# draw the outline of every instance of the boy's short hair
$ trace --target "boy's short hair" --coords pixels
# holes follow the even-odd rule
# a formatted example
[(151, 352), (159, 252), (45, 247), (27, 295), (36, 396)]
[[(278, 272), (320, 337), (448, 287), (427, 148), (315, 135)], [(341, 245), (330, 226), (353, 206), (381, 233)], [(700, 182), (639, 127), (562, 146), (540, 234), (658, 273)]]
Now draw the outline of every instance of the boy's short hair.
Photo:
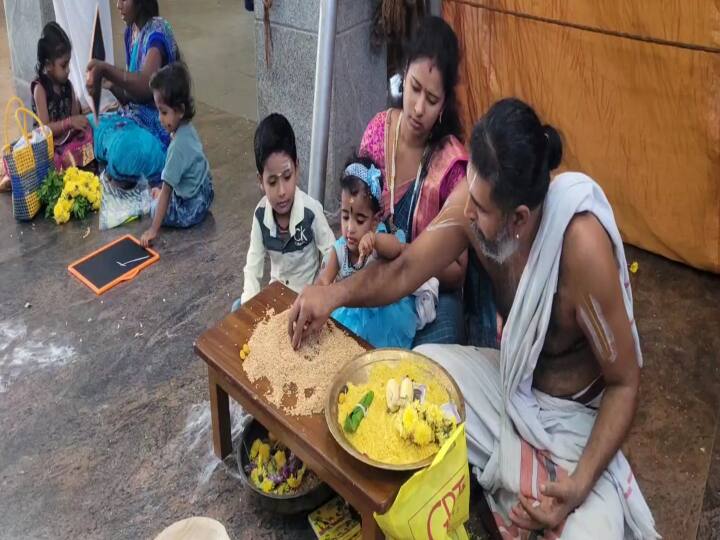
[(153, 91), (157, 91), (166, 105), (176, 110), (184, 106), (184, 114), (183, 119), (189, 121), (195, 116), (194, 100), (191, 94), (191, 78), (187, 66), (181, 62), (172, 62), (159, 70), (150, 78), (150, 87)]
[(263, 119), (257, 126), (254, 137), (254, 145), (255, 157), (258, 174), (262, 175), (267, 160), (271, 154), (278, 152), (282, 152), (287, 154), (292, 159), (293, 163), (297, 165), (297, 152), (294, 132), (287, 118), (281, 114), (277, 113), (272, 113)]

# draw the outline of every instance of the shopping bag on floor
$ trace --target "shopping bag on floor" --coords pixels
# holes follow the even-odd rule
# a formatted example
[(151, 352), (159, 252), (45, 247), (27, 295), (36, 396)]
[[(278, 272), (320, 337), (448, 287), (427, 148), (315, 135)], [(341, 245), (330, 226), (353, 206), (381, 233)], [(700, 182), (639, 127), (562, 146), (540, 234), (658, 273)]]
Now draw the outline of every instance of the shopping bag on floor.
[(69, 167), (75, 167), (82, 168), (88, 166), (95, 158), (94, 151), (93, 130), (91, 126), (84, 130), (71, 130), (60, 140), (56, 142), (56, 147), (54, 157), (55, 169), (62, 170)]
[[(54, 169), (53, 156), (54, 152), (53, 135), (49, 127), (43, 124), (35, 114), (24, 106), (23, 102), (17, 97), (12, 97), (6, 106), (5, 119), (3, 157), (6, 173), (11, 178), (13, 211), (15, 218), (20, 221), (28, 221), (34, 218), (40, 210), (41, 204), (39, 196), (39, 190), (42, 183), (50, 171)], [(21, 134), (20, 139), (11, 145), (9, 138), (10, 115), (14, 106), (15, 120)], [(34, 119), (39, 126), (33, 130), (29, 129), (29, 121)]]
[(114, 184), (103, 171), (100, 176), (102, 195), (99, 222), (99, 229), (104, 230), (116, 227), (135, 220), (150, 213), (152, 200), (148, 183), (143, 177), (132, 189), (123, 189)]
[(426, 538), (433, 540), (467, 540), (468, 537), (463, 525), (469, 517), (470, 480), (464, 424), (461, 424), (443, 445), (430, 466), (414, 474), (401, 488), (391, 508), (383, 515), (374, 514), (376, 521), (388, 539), (399, 540)]

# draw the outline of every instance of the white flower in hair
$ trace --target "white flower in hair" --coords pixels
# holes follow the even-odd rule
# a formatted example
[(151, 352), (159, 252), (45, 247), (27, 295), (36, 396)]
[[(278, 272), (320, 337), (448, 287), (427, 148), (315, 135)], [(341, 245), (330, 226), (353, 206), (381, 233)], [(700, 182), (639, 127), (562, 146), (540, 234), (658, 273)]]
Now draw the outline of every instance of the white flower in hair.
[(401, 90), (402, 82), (402, 75), (399, 73), (397, 73), (391, 77), (389, 81), (389, 89), (392, 100), (398, 100), (402, 98), (402, 88)]

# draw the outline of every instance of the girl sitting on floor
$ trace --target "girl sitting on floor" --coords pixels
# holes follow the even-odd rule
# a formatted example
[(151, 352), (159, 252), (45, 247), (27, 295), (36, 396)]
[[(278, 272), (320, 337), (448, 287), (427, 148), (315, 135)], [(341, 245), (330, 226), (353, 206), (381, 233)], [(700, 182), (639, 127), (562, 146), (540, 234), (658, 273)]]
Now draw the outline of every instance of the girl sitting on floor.
[[(377, 258), (393, 259), (400, 255), (404, 247), (404, 235), (400, 229), (396, 235), (388, 234), (385, 225), (380, 222), (382, 213), (381, 202), (383, 184), (381, 172), (369, 158), (354, 158), (346, 167), (341, 179), (341, 213), (342, 235), (336, 242), (325, 262), (317, 283), (327, 285), (336, 280), (345, 279)], [(388, 306), (367, 308), (339, 308), (333, 312), (332, 317), (375, 347), (393, 347), (410, 348), (415, 335), (417, 320), (414, 297), (410, 296)]]
[[(55, 22), (50, 22), (44, 28), (37, 45), (37, 63), (36, 67), (37, 77), (31, 82), (32, 109), (42, 122), (50, 128), (54, 137), (55, 146), (56, 166), (63, 166), (62, 157), (64, 150), (62, 143), (72, 131), (83, 132), (90, 128), (89, 121), (81, 112), (80, 104), (75, 94), (69, 78), (69, 66), (72, 48), (70, 40), (62, 28)], [(0, 183), (0, 190), (5, 191), (10, 190), (10, 178), (5, 176)]]
[(32, 103), (32, 108), (42, 122), (52, 129), (57, 147), (60, 139), (73, 130), (84, 131), (90, 128), (89, 121), (81, 112), (81, 108), (69, 78), (70, 71), (69, 66), (72, 48), (69, 38), (62, 28), (55, 22), (50, 22), (44, 28), (37, 47), (37, 78), (31, 83)]
[(153, 201), (151, 208), (152, 226), (141, 236), (141, 241), (144, 246), (150, 245), (159, 234), (161, 226), (169, 227), (186, 228), (197, 224), (204, 220), (214, 197), (210, 168), (197, 132), (190, 122), (195, 114), (194, 103), (191, 93), (191, 82), (189, 73), (185, 65), (180, 62), (175, 62), (159, 70), (150, 80), (150, 85), (159, 114), (160, 121), (172, 138), (167, 154), (165, 165), (161, 175), (162, 187), (152, 189)]

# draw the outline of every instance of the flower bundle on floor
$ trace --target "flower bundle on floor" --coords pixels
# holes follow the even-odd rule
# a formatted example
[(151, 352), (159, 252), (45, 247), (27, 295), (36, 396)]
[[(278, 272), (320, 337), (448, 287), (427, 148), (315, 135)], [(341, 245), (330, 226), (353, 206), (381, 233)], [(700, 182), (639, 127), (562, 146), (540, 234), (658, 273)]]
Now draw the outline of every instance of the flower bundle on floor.
[(47, 176), (40, 189), (40, 197), (42, 202), (46, 207), (45, 214), (47, 218), (53, 218), (57, 224), (67, 223), (73, 216), (77, 219), (84, 219), (91, 210), (99, 210), (101, 201), (101, 185), (98, 177), (91, 172), (83, 171), (75, 167), (71, 167), (63, 172), (52, 171)]

